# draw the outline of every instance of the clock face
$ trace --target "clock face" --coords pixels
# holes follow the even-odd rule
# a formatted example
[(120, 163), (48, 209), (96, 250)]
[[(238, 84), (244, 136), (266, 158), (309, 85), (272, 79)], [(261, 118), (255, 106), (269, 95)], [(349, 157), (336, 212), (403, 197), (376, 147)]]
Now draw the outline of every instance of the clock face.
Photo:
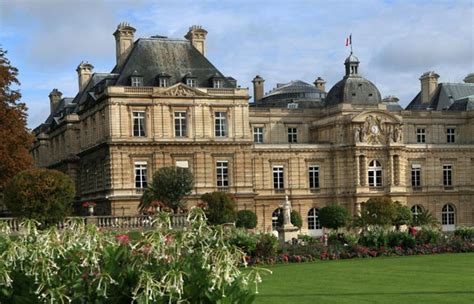
[(372, 133), (374, 134), (378, 134), (379, 130), (378, 126), (377, 125), (373, 125), (371, 128)]

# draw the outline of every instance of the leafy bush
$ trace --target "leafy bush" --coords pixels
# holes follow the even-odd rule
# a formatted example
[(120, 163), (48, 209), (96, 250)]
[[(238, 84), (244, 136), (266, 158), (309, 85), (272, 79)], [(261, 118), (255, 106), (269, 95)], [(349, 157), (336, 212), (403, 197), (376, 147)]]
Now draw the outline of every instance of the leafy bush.
[(390, 198), (386, 197), (379, 198), (371, 198), (366, 202), (362, 204), (361, 212), (359, 217), (360, 221), (362, 227), (366, 227), (371, 225), (386, 226), (392, 225), (394, 219), (396, 214), (396, 208), (394, 204)]
[(427, 226), (424, 226), (424, 227), (416, 232), (416, 233), (415, 237), (418, 244), (436, 244), (440, 240), (441, 234), (439, 230), (437, 229), (433, 229)]
[(474, 239), (474, 227), (459, 227), (454, 231), (454, 235), (459, 237), (465, 240), (469, 240), (473, 241)]
[(254, 255), (255, 253), (256, 248), (257, 244), (257, 235), (250, 233), (245, 230), (241, 229), (233, 229), (229, 237), (229, 243), (232, 245), (236, 246), (246, 253), (248, 255)]
[(171, 166), (173, 167), (163, 167), (156, 171), (153, 176), (152, 182), (145, 190), (140, 201), (139, 208), (141, 211), (145, 211), (150, 207), (151, 207), (154, 201), (159, 201), (176, 213), (178, 213), (179, 208), (183, 208), (186, 204), (184, 197), (190, 194), (194, 185), (194, 179), (190, 169)]
[(347, 210), (343, 207), (339, 205), (334, 204), (321, 208), (319, 212), (319, 217), (321, 225), (324, 227), (332, 229), (337, 229), (346, 226), (349, 220), (349, 214)]
[(236, 217), (236, 227), (240, 227), (248, 229), (252, 229), (256, 227), (257, 223), (257, 216), (253, 211), (249, 210), (241, 210), (237, 212)]
[(387, 242), (389, 247), (398, 247), (396, 246), (407, 248), (414, 248), (416, 244), (416, 242), (415, 237), (414, 237), (406, 232), (396, 231), (392, 231), (387, 234)]
[[(293, 226), (300, 228), (302, 227), (302, 220), (301, 216), (296, 210), (292, 210), (290, 214), (290, 221)], [(278, 227), (282, 227), (283, 225), (283, 212), (280, 212), (278, 215)]]
[(437, 219), (429, 210), (423, 209), (413, 220), (413, 225), (418, 226), (439, 226), (439, 222)]
[(14, 216), (25, 218), (34, 219), (46, 226), (54, 224), (62, 220), (72, 212), (72, 204), (75, 193), (74, 184), (70, 177), (56, 170), (42, 169), (33, 169), (21, 172), (13, 178), (5, 189), (4, 200), (7, 207)]
[[(249, 303), (255, 298), (251, 288), (261, 280), (258, 268), (243, 272), (241, 266), (245, 256), (242, 251), (228, 242), (225, 228), (207, 226), (204, 214), (199, 208), (192, 208), (188, 218), (188, 228), (178, 232), (170, 230), (170, 217), (166, 214), (160, 214), (155, 223), (156, 229), (145, 234), (140, 241), (132, 242), (128, 235), (116, 235), (99, 231), (96, 227), (75, 223), (69, 228), (59, 233), (55, 228), (40, 232), (36, 229), (34, 221), (25, 222), (25, 234), (14, 240), (8, 237), (0, 237), (0, 303), (184, 303)], [(0, 236), (6, 232), (4, 228)]]
[(387, 245), (387, 235), (385, 231), (381, 227), (375, 226), (368, 230), (365, 230), (361, 233), (359, 238), (358, 243), (359, 244), (363, 246), (373, 248), (386, 247)]
[(255, 252), (256, 256), (264, 258), (274, 257), (277, 251), (278, 245), (278, 240), (273, 234), (263, 233), (258, 235), (257, 239), (256, 250)]
[(412, 221), (413, 215), (411, 211), (407, 206), (403, 205), (399, 202), (394, 202), (394, 208), (395, 210), (394, 215), (392, 220), (392, 224), (396, 227), (397, 230), (399, 230), (399, 227), (403, 225), (408, 225), (412, 224)]
[(224, 192), (216, 191), (211, 193), (207, 193), (201, 196), (201, 199), (204, 203), (204, 210), (208, 219), (208, 223), (215, 225), (228, 223), (235, 222), (236, 216), (236, 204), (234, 199), (231, 195)]

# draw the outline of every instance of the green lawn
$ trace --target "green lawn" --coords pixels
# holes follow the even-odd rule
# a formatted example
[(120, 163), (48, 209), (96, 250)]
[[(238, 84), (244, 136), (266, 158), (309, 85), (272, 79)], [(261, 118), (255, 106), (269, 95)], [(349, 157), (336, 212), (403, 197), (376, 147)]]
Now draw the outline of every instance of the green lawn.
[(273, 275), (265, 275), (262, 283), (259, 287), (259, 293), (256, 303), (313, 303), (335, 303), (339, 304), (348, 303), (398, 303), (402, 304), (413, 303), (454, 303), (458, 304), (465, 303), (474, 304), (474, 253), (466, 254), (447, 254), (423, 256), (399, 257), (389, 257), (332, 261), (321, 261), (310, 263), (277, 265), (267, 268), (273, 271)]

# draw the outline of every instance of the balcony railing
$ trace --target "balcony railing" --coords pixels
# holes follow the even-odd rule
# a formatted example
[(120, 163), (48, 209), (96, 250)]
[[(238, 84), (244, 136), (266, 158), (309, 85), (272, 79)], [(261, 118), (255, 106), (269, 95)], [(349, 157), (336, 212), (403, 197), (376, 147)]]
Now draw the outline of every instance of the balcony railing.
[[(101, 229), (110, 230), (150, 230), (154, 228), (153, 218), (149, 216), (136, 215), (138, 216), (98, 216), (76, 217), (68, 217), (56, 225), (59, 230), (66, 229), (76, 222), (81, 221), (86, 224), (94, 225)], [(22, 229), (21, 225), (22, 219), (18, 218), (0, 218), (0, 223), (5, 223), (11, 231), (13, 233), (21, 233)], [(187, 214), (180, 214), (178, 215), (170, 215), (171, 228), (175, 229), (179, 229), (184, 227), (187, 223)]]

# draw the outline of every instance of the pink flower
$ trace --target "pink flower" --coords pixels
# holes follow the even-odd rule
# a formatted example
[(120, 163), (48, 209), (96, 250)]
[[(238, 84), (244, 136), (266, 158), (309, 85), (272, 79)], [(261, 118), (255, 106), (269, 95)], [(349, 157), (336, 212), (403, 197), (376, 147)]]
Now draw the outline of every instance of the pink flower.
[(116, 236), (117, 241), (122, 245), (128, 245), (130, 243), (130, 239), (128, 235), (124, 234), (121, 234)]
[(165, 238), (165, 242), (166, 244), (170, 244), (173, 240), (173, 239), (172, 235), (166, 235)]

